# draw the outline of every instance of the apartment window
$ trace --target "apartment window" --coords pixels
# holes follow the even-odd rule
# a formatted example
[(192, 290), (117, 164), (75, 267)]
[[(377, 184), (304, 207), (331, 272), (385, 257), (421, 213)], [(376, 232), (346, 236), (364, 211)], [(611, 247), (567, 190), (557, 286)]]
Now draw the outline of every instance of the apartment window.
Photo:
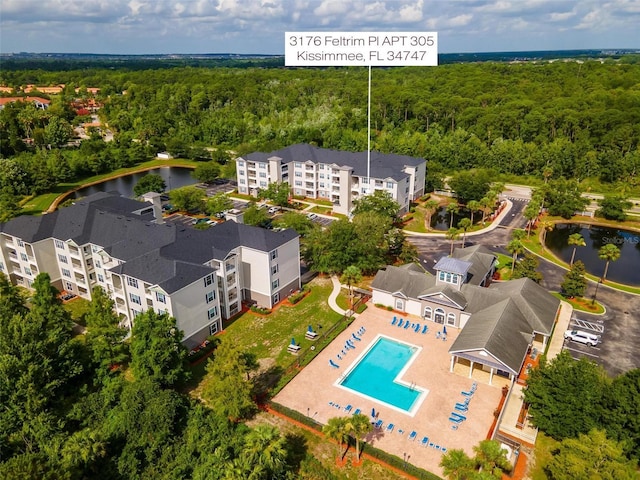
[(441, 281), (445, 281), (445, 272), (441, 271), (439, 273), (439, 280)]
[(166, 303), (166, 298), (164, 294), (159, 292), (156, 292), (156, 300), (161, 303)]
[(295, 186), (300, 187), (302, 186), (302, 181), (296, 180), (295, 182)]
[(302, 168), (302, 164), (298, 162), (294, 163), (295, 168)]
[(24, 271), (27, 276), (31, 276), (32, 274), (31, 270), (29, 269), (31, 268), (26, 267), (25, 266)]
[(386, 185), (387, 188), (389, 189), (393, 189), (393, 182), (387, 182)]
[(62, 268), (62, 275), (66, 277), (71, 278), (71, 273), (68, 269)]
[(430, 320), (432, 319), (432, 308), (428, 306), (424, 308), (424, 318)]
[(4, 271), (4, 265), (1, 261), (0, 264), (0, 271)]
[(127, 284), (132, 287), (137, 288), (138, 288), (138, 283), (137, 279), (131, 277), (127, 277)]
[(451, 277), (452, 279), (452, 274), (448, 272), (446, 274), (446, 282), (448, 283), (452, 283)]
[(452, 283), (454, 284), (458, 284), (458, 280), (459, 276), (457, 275), (453, 275), (452, 279)]
[(325, 174), (324, 173), (320, 173), (319, 176), (320, 179), (324, 179), (325, 178)]
[(369, 184), (369, 178), (362, 178), (362, 183), (365, 184)]
[(245, 175), (245, 171), (243, 170), (239, 170), (238, 173), (240, 176), (244, 176)]
[(131, 309), (132, 318), (134, 318), (141, 314), (142, 312), (138, 310), (134, 309)]
[(205, 300), (207, 304), (215, 300), (215, 291), (211, 291), (205, 294)]
[(445, 313), (443, 309), (439, 308), (435, 310), (435, 322), (438, 323), (444, 323), (445, 317)]
[(318, 168), (321, 170), (324, 170), (325, 169), (325, 165), (323, 164), (319, 164)]
[(271, 260), (275, 260), (278, 256), (278, 254), (277, 250), (278, 249), (274, 250), (270, 253), (270, 258)]
[(259, 166), (260, 169), (266, 169), (266, 164), (264, 163), (260, 163)]
[(24, 242), (22, 240), (18, 239), (17, 242), (17, 243), (19, 247), (23, 247), (24, 246)]
[(404, 301), (401, 299), (396, 299), (395, 302), (395, 308), (396, 310), (403, 311), (404, 309)]
[(210, 274), (205, 277), (204, 278), (204, 285), (205, 287), (209, 286), (213, 284), (213, 274)]
[(266, 188), (267, 186), (267, 182), (263, 181), (260, 181), (260, 187), (262, 188)]
[(209, 331), (210, 335), (213, 335), (217, 333), (218, 331), (218, 326), (217, 321), (209, 326)]
[(67, 291), (71, 291), (73, 290), (73, 286), (72, 283), (68, 282), (64, 282), (65, 286), (65, 288)]
[(244, 161), (238, 161), (237, 165), (240, 167), (244, 167)]
[(279, 303), (280, 299), (280, 295), (279, 292), (272, 296), (272, 304), (276, 304)]
[(454, 313), (448, 313), (447, 318), (447, 324), (451, 325), (455, 325), (456, 317)]
[(279, 286), (279, 279), (277, 279), (272, 282), (272, 289), (277, 289)]
[(95, 267), (97, 268), (101, 268), (101, 262), (99, 260), (95, 260)]
[(55, 243), (55, 247), (59, 249), (64, 249), (65, 245), (63, 244), (65, 243), (60, 240), (57, 239), (53, 242)]
[(22, 253), (20, 254), (22, 261), (28, 261), (28, 258), (26, 254), (24, 253)]
[(273, 275), (277, 274), (279, 270), (278, 265), (279, 264), (274, 264), (272, 267), (271, 271), (272, 275)]
[(322, 181), (320, 184), (319, 182), (319, 187), (322, 188), (326, 187), (325, 186), (325, 185)]
[(260, 178), (266, 178), (266, 172), (260, 172), (259, 175)]
[(140, 305), (142, 304), (140, 296), (130, 293), (130, 301), (133, 303)]
[(104, 283), (104, 279), (103, 275), (99, 274), (97, 274), (97, 278), (99, 282)]
[(68, 260), (66, 256), (64, 255), (59, 254), (58, 257), (58, 258), (61, 263), (68, 264)]
[(302, 177), (302, 172), (296, 171), (295, 173), (295, 177)]
[(245, 179), (240, 179), (240, 181), (239, 181), (241, 185), (245, 185), (246, 183)]
[(207, 311), (208, 318), (209, 320), (214, 318), (218, 316), (218, 313), (217, 306), (214, 306)]

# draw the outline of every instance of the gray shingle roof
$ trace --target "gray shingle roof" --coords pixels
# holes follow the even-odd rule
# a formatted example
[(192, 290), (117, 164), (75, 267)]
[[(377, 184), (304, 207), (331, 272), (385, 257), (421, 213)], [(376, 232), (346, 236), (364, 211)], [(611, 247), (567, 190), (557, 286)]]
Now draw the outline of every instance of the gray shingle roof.
[(399, 267), (389, 266), (384, 269), (378, 271), (371, 285), (372, 288), (391, 293), (399, 292), (407, 297), (416, 299), (422, 294), (428, 291), (435, 283), (435, 277), (425, 274), (425, 272), (413, 264), (407, 264)]
[(467, 282), (478, 286), (484, 277), (491, 268), (496, 258), (496, 256), (485, 247), (482, 245), (476, 245), (470, 247), (454, 249), (453, 256), (455, 258), (466, 261), (471, 262), (472, 266), (469, 270), (467, 276)]
[(228, 221), (204, 231), (168, 224), (151, 223), (152, 215), (139, 215), (132, 213), (149, 204), (125, 198), (113, 193), (98, 193), (77, 202), (73, 205), (42, 216), (22, 216), (0, 225), (0, 231), (32, 243), (51, 238), (67, 241), (72, 240), (79, 245), (90, 243), (101, 246), (109, 255), (127, 262), (113, 270), (140, 279), (152, 284), (159, 284), (169, 292), (175, 291), (204, 276), (214, 270), (202, 264), (214, 259), (223, 260), (232, 249), (242, 246), (266, 252), (271, 251), (297, 237), (297, 233), (291, 229), (278, 232)]
[[(311, 161), (315, 163), (332, 164), (351, 167), (355, 176), (367, 177), (367, 152), (347, 152), (321, 148), (306, 144), (297, 144), (268, 153), (258, 152), (251, 153), (243, 157), (247, 161), (267, 162), (269, 158), (278, 157), (282, 159), (280, 163), (300, 162)], [(409, 175), (401, 171), (406, 166), (419, 166), (427, 161), (422, 158), (391, 154), (385, 154), (378, 152), (370, 152), (370, 177), (382, 179), (391, 178), (397, 181), (404, 179)]]

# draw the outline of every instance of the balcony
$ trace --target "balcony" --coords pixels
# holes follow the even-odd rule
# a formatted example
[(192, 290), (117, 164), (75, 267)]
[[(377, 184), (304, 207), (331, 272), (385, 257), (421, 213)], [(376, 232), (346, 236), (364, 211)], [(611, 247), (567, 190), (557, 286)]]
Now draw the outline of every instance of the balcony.
[(234, 274), (230, 274), (232, 275), (227, 275), (225, 281), (226, 279), (226, 282), (227, 286), (232, 285), (236, 283), (236, 275)]

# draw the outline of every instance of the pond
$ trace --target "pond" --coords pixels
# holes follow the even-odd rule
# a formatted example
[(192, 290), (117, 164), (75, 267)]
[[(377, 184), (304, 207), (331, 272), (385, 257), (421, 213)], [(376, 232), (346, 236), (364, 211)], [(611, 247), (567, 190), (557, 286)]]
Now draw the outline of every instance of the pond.
[(160, 167), (147, 171), (134, 173), (124, 176), (108, 180), (76, 191), (70, 198), (79, 198), (100, 192), (116, 191), (125, 197), (134, 197), (133, 189), (140, 179), (147, 174), (158, 174), (164, 179), (167, 191), (178, 188), (199, 183), (196, 179), (191, 176), (192, 169), (180, 167)]
[(557, 256), (566, 262), (570, 263), (573, 246), (568, 246), (568, 238), (571, 234), (580, 233), (584, 239), (587, 246), (576, 248), (575, 260), (582, 260), (588, 272), (596, 276), (602, 276), (606, 262), (598, 257), (598, 249), (608, 243), (614, 243), (620, 250), (621, 255), (618, 260), (609, 264), (607, 279), (632, 286), (640, 286), (640, 233), (618, 229), (584, 224), (556, 224), (555, 228), (546, 235), (546, 246)]
[[(451, 222), (451, 215), (447, 211), (445, 206), (441, 206), (433, 215), (431, 219), (431, 228), (435, 230), (445, 231), (449, 230)], [(464, 218), (470, 218), (470, 211), (463, 207), (460, 207), (459, 213), (454, 214), (453, 225), (454, 227), (458, 228), (458, 223)], [(477, 211), (474, 215), (474, 224), (477, 224), (482, 218), (482, 213)]]

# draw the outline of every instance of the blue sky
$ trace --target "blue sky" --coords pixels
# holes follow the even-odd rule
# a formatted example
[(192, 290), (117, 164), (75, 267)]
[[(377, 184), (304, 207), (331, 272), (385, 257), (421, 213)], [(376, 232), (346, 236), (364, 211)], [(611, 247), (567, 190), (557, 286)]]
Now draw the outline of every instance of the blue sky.
[(440, 53), (538, 50), (640, 48), (640, 0), (400, 0), (76, 0), (3, 0), (0, 4), (0, 52), (61, 52), (131, 54), (206, 53), (251, 53), (284, 54), (284, 32), (289, 31), (438, 31)]

